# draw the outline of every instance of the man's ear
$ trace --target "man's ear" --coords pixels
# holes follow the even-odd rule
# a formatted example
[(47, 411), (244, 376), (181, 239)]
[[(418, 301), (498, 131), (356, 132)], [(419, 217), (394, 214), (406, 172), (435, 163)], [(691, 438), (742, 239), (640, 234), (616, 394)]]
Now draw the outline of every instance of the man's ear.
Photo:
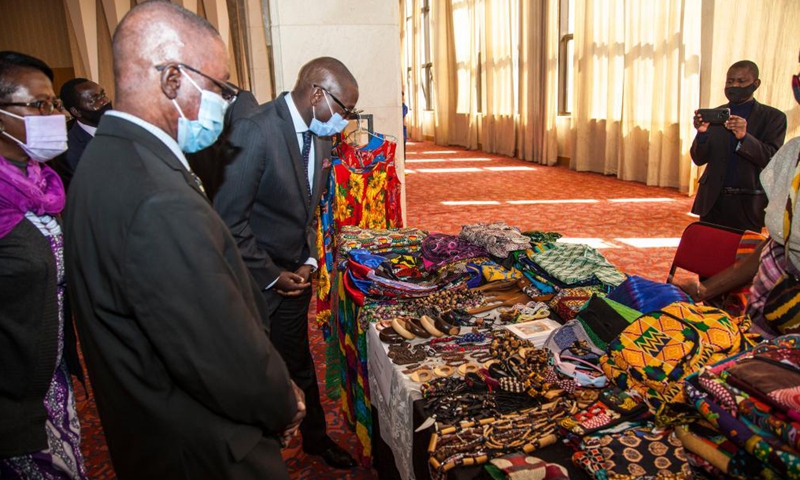
[(757, 89), (759, 88), (761, 84), (761, 80), (760, 79), (756, 79), (753, 83)]
[(312, 106), (317, 106), (320, 102), (324, 100), (324, 93), (322, 89), (318, 87), (312, 87), (310, 95), (310, 102)]
[(76, 107), (72, 107), (68, 109), (68, 111), (72, 116), (73, 118), (78, 119), (82, 118)]
[(174, 100), (177, 96), (181, 85), (182, 75), (181, 69), (174, 65), (168, 65), (161, 72), (161, 89), (169, 99)]

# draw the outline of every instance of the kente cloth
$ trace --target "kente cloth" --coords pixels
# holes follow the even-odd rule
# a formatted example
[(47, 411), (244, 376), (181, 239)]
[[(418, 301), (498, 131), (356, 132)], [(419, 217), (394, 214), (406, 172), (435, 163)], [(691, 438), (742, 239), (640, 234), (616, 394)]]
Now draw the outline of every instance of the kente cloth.
[(624, 432), (596, 437), (585, 437), (582, 450), (575, 453), (572, 459), (574, 464), (584, 469), (594, 478), (600, 480), (636, 480), (644, 478), (656, 480), (688, 480), (693, 477), (681, 443), (672, 430), (657, 433), (643, 428), (634, 428)]
[(635, 321), (608, 345), (608, 354), (601, 358), (600, 363), (604, 372), (619, 388), (635, 390), (646, 400), (656, 414), (659, 425), (679, 423), (684, 415), (680, 407), (684, 400), (683, 379), (706, 365), (710, 365), (752, 347), (752, 343), (744, 334), (750, 326), (748, 317), (733, 319), (720, 309), (677, 302), (661, 310), (644, 315)]
[(458, 261), (476, 258), (487, 257), (488, 253), (485, 248), (474, 245), (461, 237), (437, 233), (430, 233), (422, 242), (421, 251), (423, 259), (427, 268), (431, 270), (439, 268), (447, 264)]
[(604, 256), (595, 249), (587, 245), (575, 244), (557, 244), (552, 249), (531, 255), (530, 259), (554, 277), (568, 285), (573, 285), (580, 282), (595, 278), (604, 284), (613, 287), (620, 285), (627, 278), (617, 268), (606, 260)]
[(690, 297), (676, 285), (649, 280), (638, 276), (632, 275), (608, 294), (608, 298), (629, 307), (642, 312), (649, 312), (658, 310), (674, 302), (680, 302), (693, 303)]
[(495, 223), (479, 223), (463, 225), (459, 236), (471, 244), (483, 247), (493, 256), (504, 259), (513, 251), (531, 249), (531, 243), (530, 238), (520, 233), (519, 229), (510, 226), (502, 222)]

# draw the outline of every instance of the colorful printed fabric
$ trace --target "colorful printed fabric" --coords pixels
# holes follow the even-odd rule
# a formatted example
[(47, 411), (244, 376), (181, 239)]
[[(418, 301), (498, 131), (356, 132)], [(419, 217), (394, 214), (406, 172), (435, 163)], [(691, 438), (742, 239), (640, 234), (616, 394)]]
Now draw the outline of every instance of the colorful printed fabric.
[(431, 270), (439, 268), (447, 264), (462, 260), (485, 257), (488, 257), (488, 252), (482, 247), (477, 246), (470, 243), (461, 237), (436, 233), (427, 236), (422, 242), (421, 250), (423, 259), (427, 268)]
[(471, 244), (485, 248), (493, 256), (505, 259), (512, 251), (525, 250), (531, 248), (531, 243), (529, 238), (521, 234), (518, 229), (501, 222), (487, 224), (485, 223), (476, 223), (463, 226), (459, 236)]
[(608, 298), (626, 306), (645, 313), (655, 311), (675, 302), (693, 303), (690, 297), (676, 285), (652, 281), (638, 276), (631, 276), (608, 294)]
[(531, 255), (532, 260), (551, 275), (566, 284), (571, 285), (594, 278), (606, 285), (615, 287), (621, 284), (626, 278), (617, 268), (606, 260), (604, 256), (595, 249), (587, 245), (573, 244), (556, 244), (552, 249)]
[(797, 454), (786, 449), (776, 448), (766, 439), (752, 430), (744, 423), (723, 409), (710, 398), (709, 394), (697, 388), (690, 382), (685, 382), (685, 389), (689, 400), (694, 408), (711, 424), (739, 447), (743, 449), (765, 464), (773, 468), (778, 474), (777, 478), (800, 479), (800, 458)]
[(656, 480), (688, 480), (693, 478), (682, 445), (673, 431), (658, 433), (643, 429), (635, 428), (624, 432), (598, 437), (585, 437), (583, 449), (572, 456), (573, 463), (587, 471), (594, 478), (600, 480), (636, 480), (644, 478)]
[(671, 406), (682, 403), (684, 397), (682, 379), (706, 365), (714, 363), (751, 346), (751, 342), (744, 334), (750, 324), (745, 319), (733, 319), (724, 312), (713, 308), (677, 302), (666, 307), (662, 310), (642, 316), (622, 332), (608, 347), (608, 354), (601, 358), (601, 365), (605, 374), (624, 390), (633, 389), (645, 398), (656, 413), (659, 424), (670, 424), (680, 419)]
[(581, 436), (588, 435), (626, 421), (639, 421), (645, 418), (641, 415), (647, 413), (647, 406), (640, 400), (615, 387), (604, 389), (601, 394), (601, 398), (588, 407), (559, 422), (559, 426), (572, 433)]
[(784, 247), (771, 238), (762, 251), (760, 259), (759, 268), (750, 290), (748, 313), (761, 334), (768, 339), (774, 338), (779, 332), (769, 325), (764, 316), (764, 309), (768, 296), (780, 279), (787, 273), (797, 276), (800, 274), (787, 260)]
[(416, 228), (401, 228), (369, 229), (353, 226), (342, 226), (337, 238), (338, 258), (342, 258), (353, 249), (363, 249), (375, 253), (386, 253), (390, 252), (404, 254), (418, 252), (421, 248), (422, 242), (427, 236), (427, 232)]
[(580, 321), (584, 329), (596, 346), (602, 350), (606, 350), (608, 343), (612, 341), (635, 320), (641, 316), (640, 312), (605, 297), (594, 295), (578, 313), (576, 318)]
[(584, 287), (566, 288), (561, 290), (548, 302), (548, 306), (560, 316), (565, 322), (574, 319), (578, 313), (587, 303), (592, 297), (598, 294), (605, 294), (603, 286), (593, 286), (591, 287)]

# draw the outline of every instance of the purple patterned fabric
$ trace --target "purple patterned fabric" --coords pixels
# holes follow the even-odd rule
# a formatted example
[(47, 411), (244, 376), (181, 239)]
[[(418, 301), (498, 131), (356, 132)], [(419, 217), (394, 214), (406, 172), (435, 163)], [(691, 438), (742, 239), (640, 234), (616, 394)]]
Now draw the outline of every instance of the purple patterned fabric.
[(421, 250), (424, 264), (430, 270), (458, 261), (481, 257), (488, 257), (488, 253), (485, 248), (473, 245), (466, 240), (457, 236), (435, 233), (427, 236), (422, 242)]
[(58, 346), (55, 371), (44, 400), (44, 405), (48, 414), (48, 420), (45, 427), (48, 441), (48, 449), (25, 455), (0, 459), (0, 478), (4, 479), (59, 480), (63, 479), (82, 480), (87, 478), (83, 457), (80, 448), (80, 426), (75, 405), (74, 394), (70, 376), (63, 357), (64, 333), (64, 301), (66, 293), (63, 256), (63, 236), (59, 233), (43, 232), (48, 238), (56, 263), (58, 283), (57, 291), (59, 311)]
[(65, 203), (65, 191), (61, 180), (53, 170), (46, 166), (34, 161), (30, 162), (27, 167), (27, 174), (4, 157), (0, 156), (0, 239), (8, 234), (25, 216), (28, 211), (38, 215), (57, 215), (63, 210)]

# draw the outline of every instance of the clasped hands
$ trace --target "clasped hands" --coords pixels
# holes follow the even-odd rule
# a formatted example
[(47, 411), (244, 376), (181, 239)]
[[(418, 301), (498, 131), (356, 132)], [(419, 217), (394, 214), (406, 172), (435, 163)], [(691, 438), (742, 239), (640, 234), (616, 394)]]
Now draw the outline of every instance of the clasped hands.
[[(731, 115), (727, 121), (723, 124), (725, 128), (732, 132), (737, 140), (742, 140), (745, 136), (747, 132), (747, 120), (742, 117)], [(703, 122), (702, 116), (695, 109), (694, 116), (694, 126), (699, 133), (703, 133), (707, 131), (710, 124), (710, 122)]]
[(289, 297), (299, 296), (305, 289), (311, 286), (310, 278), (312, 271), (312, 265), (302, 265), (294, 272), (286, 271), (282, 271), (275, 284), (275, 290), (278, 294)]

